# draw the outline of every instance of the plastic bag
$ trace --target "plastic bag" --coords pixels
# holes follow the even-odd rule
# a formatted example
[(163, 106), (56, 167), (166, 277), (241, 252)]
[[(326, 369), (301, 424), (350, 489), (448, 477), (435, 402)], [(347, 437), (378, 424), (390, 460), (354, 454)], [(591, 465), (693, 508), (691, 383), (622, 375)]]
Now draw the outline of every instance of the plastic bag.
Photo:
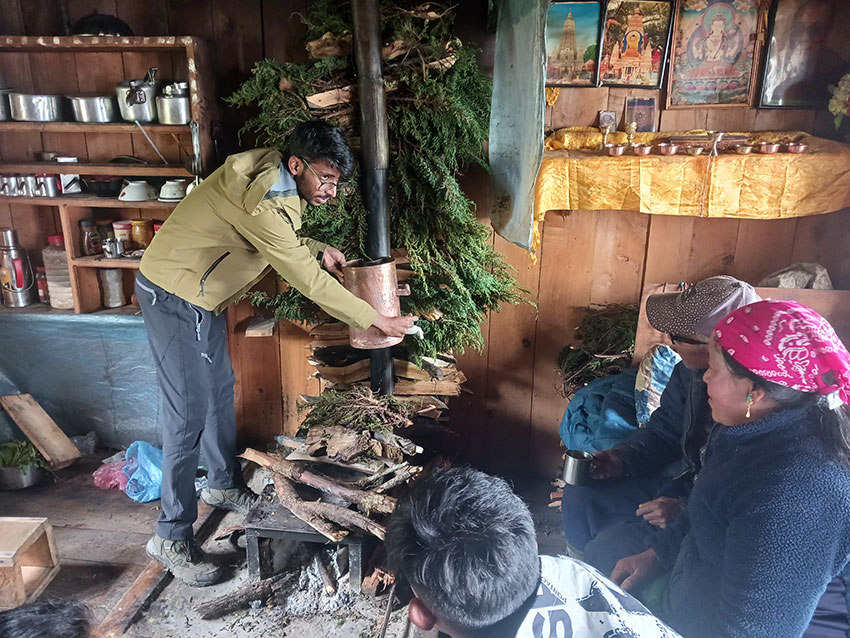
[(124, 461), (116, 461), (118, 462), (105, 463), (93, 473), (94, 484), (101, 489), (110, 489), (116, 487), (124, 491), (128, 481), (127, 475), (123, 471)]
[(161, 495), (162, 473), (162, 451), (142, 441), (136, 441), (129, 446), (126, 453), (126, 463), (123, 467), (123, 471), (129, 479), (126, 485), (125, 492), (132, 499), (138, 502), (147, 502), (159, 499)]

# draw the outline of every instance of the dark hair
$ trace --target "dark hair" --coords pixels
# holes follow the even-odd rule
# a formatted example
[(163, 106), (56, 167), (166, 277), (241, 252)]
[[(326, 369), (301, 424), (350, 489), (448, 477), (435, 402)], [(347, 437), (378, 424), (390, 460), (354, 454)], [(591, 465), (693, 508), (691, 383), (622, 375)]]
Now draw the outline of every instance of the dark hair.
[(313, 120), (297, 124), (288, 140), (287, 157), (294, 155), (310, 162), (325, 161), (339, 170), (342, 179), (347, 179), (351, 176), (354, 166), (354, 158), (341, 130), (322, 120)]
[(819, 411), (819, 418), (816, 424), (819, 435), (833, 446), (838, 457), (845, 464), (850, 465), (850, 411), (846, 404), (834, 409), (829, 409), (825, 397), (815, 393), (801, 391), (763, 379), (746, 368), (735, 360), (725, 349), (721, 348), (724, 359), (732, 374), (737, 377), (749, 379), (782, 409), (793, 409), (817, 406)]
[(487, 628), (513, 613), (534, 593), (539, 579), (539, 562), (533, 520), (527, 507), (504, 480), (469, 468), (438, 469), (416, 483), (399, 503), (387, 526), (386, 546), (390, 564), (397, 576), (405, 578), (418, 595), (442, 620), (473, 635), (487, 636)]
[(83, 603), (69, 601), (49, 601), (26, 605), (0, 613), (0, 638), (90, 638), (92, 628), (89, 610)]

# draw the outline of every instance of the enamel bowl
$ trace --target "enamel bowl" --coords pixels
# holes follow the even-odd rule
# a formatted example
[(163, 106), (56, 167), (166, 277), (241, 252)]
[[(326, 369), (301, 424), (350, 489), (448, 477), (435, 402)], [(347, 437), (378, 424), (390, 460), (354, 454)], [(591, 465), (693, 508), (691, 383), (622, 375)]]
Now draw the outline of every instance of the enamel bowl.
[(134, 180), (128, 182), (121, 191), (118, 197), (119, 200), (131, 202), (136, 202), (156, 200), (158, 194), (157, 189), (146, 181), (142, 180)]

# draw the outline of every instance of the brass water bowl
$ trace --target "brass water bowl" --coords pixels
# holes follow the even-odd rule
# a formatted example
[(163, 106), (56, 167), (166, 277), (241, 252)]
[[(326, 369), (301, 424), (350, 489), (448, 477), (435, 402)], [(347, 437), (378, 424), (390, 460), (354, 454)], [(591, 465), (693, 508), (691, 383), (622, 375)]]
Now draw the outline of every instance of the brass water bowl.
[(701, 155), (705, 151), (704, 147), (700, 146), (687, 146), (686, 151), (688, 155), (695, 156)]
[(780, 147), (780, 143), (766, 142), (761, 142), (758, 146), (759, 152), (763, 154), (773, 154), (777, 153)]
[(665, 143), (660, 143), (655, 146), (661, 154), (667, 156), (671, 156), (676, 154), (679, 148), (677, 144)]
[(652, 147), (648, 145), (637, 144), (632, 147), (633, 155), (642, 156), (646, 156), (651, 153)]
[(609, 156), (622, 156), (625, 151), (625, 146), (621, 144), (605, 144), (605, 150)]
[(786, 144), (786, 149), (788, 152), (797, 154), (805, 152), (807, 145), (803, 143), (797, 142), (791, 142)]

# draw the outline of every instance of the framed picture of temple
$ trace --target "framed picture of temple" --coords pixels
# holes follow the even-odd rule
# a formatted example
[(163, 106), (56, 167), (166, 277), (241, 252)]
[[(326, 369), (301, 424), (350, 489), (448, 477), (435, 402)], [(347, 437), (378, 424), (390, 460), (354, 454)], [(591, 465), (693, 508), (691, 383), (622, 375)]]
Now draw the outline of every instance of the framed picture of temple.
[(770, 32), (759, 107), (826, 108), (830, 98), (829, 85), (837, 84), (843, 74), (850, 70), (850, 39), (847, 32), (850, 25), (850, 3), (845, 0), (779, 0), (771, 7)]
[(601, 84), (632, 87), (659, 88), (662, 81), (669, 43), (673, 3), (666, 0), (608, 0), (605, 12), (604, 29), (599, 61), (599, 75)]
[(547, 69), (546, 86), (596, 86), (598, 79), (598, 46), (601, 36), (603, 1), (564, 2), (556, 1), (551, 4), (547, 14), (546, 33)]
[(744, 107), (752, 106), (759, 49), (758, 33), (760, 0), (680, 0), (674, 19), (670, 68), (667, 95), (667, 108)]

